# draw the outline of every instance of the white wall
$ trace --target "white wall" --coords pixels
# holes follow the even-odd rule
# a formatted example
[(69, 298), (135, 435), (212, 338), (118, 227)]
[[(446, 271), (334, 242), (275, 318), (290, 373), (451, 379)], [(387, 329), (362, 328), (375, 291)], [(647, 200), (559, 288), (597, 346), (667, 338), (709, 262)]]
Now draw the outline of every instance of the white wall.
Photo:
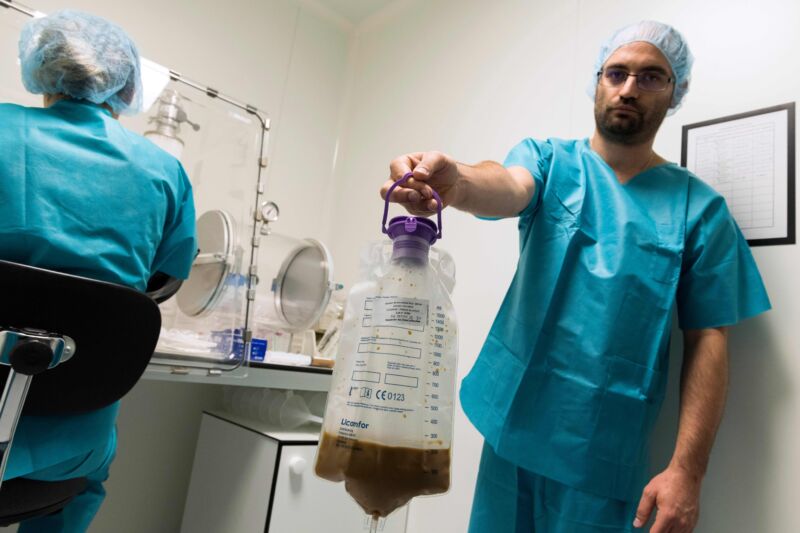
[[(503, 158), (507, 150), (523, 137), (586, 137), (593, 131), (592, 105), (584, 92), (599, 45), (616, 28), (643, 18), (654, 18), (675, 25), (686, 35), (696, 56), (693, 88), (683, 108), (664, 123), (655, 147), (664, 157), (679, 162), (681, 125), (800, 99), (800, 78), (795, 67), (800, 38), (795, 26), (800, 22), (799, 4), (790, 0), (742, 1), (569, 0), (558, 2), (507, 0), (489, 3), (476, 0), (399, 1), (358, 27), (342, 157), (337, 168), (338, 190), (333, 250), (345, 283), (355, 279), (357, 252), (363, 242), (378, 237), (381, 208), (377, 193), (393, 157), (412, 150), (438, 149), (466, 162)], [(800, 530), (794, 481), (800, 474), (800, 401), (800, 345), (792, 333), (800, 321), (800, 282), (795, 274), (800, 254), (797, 245), (754, 249), (775, 309), (734, 329), (731, 336), (731, 390), (726, 414), (704, 486), (700, 532), (780, 532)], [(444, 247), (454, 254), (459, 270), (455, 298), (461, 328), (460, 377), (471, 368), (516, 265), (517, 237), (514, 221), (485, 223), (451, 210), (444, 218)], [(453, 486), (449, 495), (413, 502), (408, 533), (463, 533), (466, 529), (481, 445), (479, 436), (460, 411), (456, 419)], [(674, 439), (679, 340), (676, 336), (670, 394), (658, 428), (653, 463), (655, 469), (666, 464)]]
[[(93, 0), (30, 0), (24, 3), (46, 13), (65, 8), (85, 10), (122, 24), (137, 44), (141, 54), (186, 76), (269, 113), (273, 121), (269, 148), (270, 160), (266, 197), (279, 203), (283, 215), (274, 230), (295, 236), (328, 240), (330, 214), (322, 208), (330, 188), (347, 70), (351, 24), (309, 0), (237, 0), (230, 2), (195, 0), (116, 2)], [(123, 402), (119, 423), (119, 454), (107, 485), (108, 497), (90, 531), (174, 533), (179, 527), (202, 409), (219, 405), (222, 396), (218, 387), (146, 382), (141, 382)], [(25, 17), (0, 8), (0, 98), (35, 106), (41, 99), (22, 94), (15, 57), (18, 30)]]

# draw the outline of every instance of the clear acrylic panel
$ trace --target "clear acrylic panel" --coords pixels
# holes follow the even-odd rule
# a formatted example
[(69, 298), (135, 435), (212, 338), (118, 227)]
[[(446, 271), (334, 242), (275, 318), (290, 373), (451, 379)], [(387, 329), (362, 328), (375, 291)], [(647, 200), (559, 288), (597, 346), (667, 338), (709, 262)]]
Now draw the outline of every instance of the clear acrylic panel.
[(249, 327), (247, 312), (248, 270), (254, 253), (253, 240), (263, 131), (259, 118), (230, 104), (176, 81), (169, 81), (159, 98), (147, 112), (123, 121), (127, 127), (145, 136), (177, 157), (183, 163), (192, 184), (198, 223), (198, 253), (190, 274), (174, 298), (162, 303), (162, 333), (152, 363), (160, 364), (231, 369), (246, 361), (244, 333)]

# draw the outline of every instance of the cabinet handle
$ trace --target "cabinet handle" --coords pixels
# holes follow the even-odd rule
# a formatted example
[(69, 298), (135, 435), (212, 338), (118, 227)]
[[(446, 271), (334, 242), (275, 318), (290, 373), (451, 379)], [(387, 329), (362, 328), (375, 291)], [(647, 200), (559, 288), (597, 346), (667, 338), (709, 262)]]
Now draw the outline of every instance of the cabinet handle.
[(307, 465), (307, 460), (301, 457), (295, 457), (289, 460), (289, 467), (291, 474), (299, 476), (305, 472)]

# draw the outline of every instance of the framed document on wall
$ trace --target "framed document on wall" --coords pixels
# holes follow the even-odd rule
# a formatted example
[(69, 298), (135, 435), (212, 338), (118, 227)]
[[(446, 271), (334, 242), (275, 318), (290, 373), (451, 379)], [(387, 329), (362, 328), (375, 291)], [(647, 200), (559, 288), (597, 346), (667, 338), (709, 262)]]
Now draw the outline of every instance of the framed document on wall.
[(795, 244), (795, 103), (790, 103), (683, 126), (681, 164), (723, 195), (734, 218), (751, 246), (766, 245)]

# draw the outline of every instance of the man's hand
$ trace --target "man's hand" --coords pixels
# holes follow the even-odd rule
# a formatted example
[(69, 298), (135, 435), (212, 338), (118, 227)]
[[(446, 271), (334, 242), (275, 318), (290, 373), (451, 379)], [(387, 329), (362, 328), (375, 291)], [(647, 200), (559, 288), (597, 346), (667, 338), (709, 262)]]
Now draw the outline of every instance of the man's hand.
[(431, 151), (411, 153), (394, 159), (390, 165), (390, 176), (381, 189), (381, 197), (386, 198), (389, 188), (410, 171), (413, 176), (393, 190), (389, 200), (400, 204), (412, 214), (423, 216), (435, 215), (437, 203), (433, 196), (434, 189), (442, 199), (443, 207), (450, 206), (478, 216), (498, 218), (516, 216), (528, 206), (535, 192), (535, 181), (527, 169), (520, 166), (507, 168), (494, 161), (483, 161), (473, 165), (461, 163), (440, 152)]
[(634, 527), (639, 528), (646, 524), (655, 508), (656, 510), (656, 519), (649, 533), (692, 533), (699, 517), (699, 507), (701, 479), (678, 467), (668, 467), (665, 471), (654, 477), (645, 488), (636, 513)]
[(436, 212), (437, 205), (432, 193), (432, 188), (441, 196), (443, 207), (454, 203), (456, 195), (456, 187), (459, 177), (459, 172), (456, 161), (441, 152), (430, 151), (413, 153), (398, 157), (390, 163), (390, 177), (384, 184), (380, 192), (382, 197), (385, 198), (390, 186), (409, 172), (413, 172), (413, 177), (393, 190), (390, 201), (399, 203), (411, 213), (416, 215), (427, 216)]

